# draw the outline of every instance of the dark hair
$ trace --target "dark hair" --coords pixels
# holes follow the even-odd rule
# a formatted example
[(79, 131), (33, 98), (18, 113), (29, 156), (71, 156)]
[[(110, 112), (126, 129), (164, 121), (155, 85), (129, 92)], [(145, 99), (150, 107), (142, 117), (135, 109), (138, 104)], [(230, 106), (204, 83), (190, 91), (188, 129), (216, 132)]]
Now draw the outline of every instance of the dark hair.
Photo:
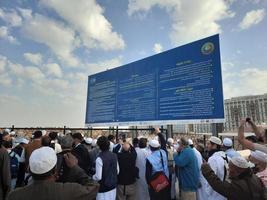
[(221, 150), (221, 146), (217, 144), (213, 143), (215, 142), (209, 141), (212, 145), (216, 145), (216, 149), (219, 150)]
[(83, 140), (83, 137), (81, 133), (77, 132), (77, 133), (72, 134), (72, 138), (75, 139), (77, 139), (81, 141)]
[(50, 148), (51, 144), (51, 138), (49, 136), (46, 136), (42, 137), (41, 141), (41, 145), (44, 146), (49, 146)]
[(180, 139), (180, 143), (185, 146), (188, 146), (189, 145), (188, 140), (183, 137)]
[(4, 141), (6, 140), (2, 141), (2, 145), (6, 148), (12, 148), (12, 140), (8, 141)]
[(115, 138), (115, 136), (113, 135), (108, 135), (108, 138), (106, 138), (110, 141), (114, 140)]
[(137, 147), (139, 143), (139, 139), (138, 138), (134, 138), (133, 141), (133, 146), (136, 147)]
[(246, 139), (252, 142), (253, 143), (258, 143), (259, 142), (257, 137), (253, 135), (251, 136), (246, 137)]
[(147, 139), (145, 138), (140, 138), (139, 141), (139, 148), (146, 148), (147, 146)]
[(30, 174), (31, 174), (33, 179), (36, 180), (44, 180), (53, 175), (56, 173), (56, 165), (54, 168), (47, 172), (43, 174), (34, 174), (30, 169)]
[(42, 131), (40, 130), (38, 130), (33, 133), (34, 139), (37, 139), (42, 137)]
[(110, 143), (107, 137), (103, 136), (102, 136), (100, 137), (99, 137), (97, 141), (97, 145), (98, 145), (101, 151), (105, 151), (109, 150)]
[(50, 139), (51, 137), (51, 140), (56, 140), (58, 135), (58, 133), (53, 131), (54, 132), (50, 132), (49, 135)]

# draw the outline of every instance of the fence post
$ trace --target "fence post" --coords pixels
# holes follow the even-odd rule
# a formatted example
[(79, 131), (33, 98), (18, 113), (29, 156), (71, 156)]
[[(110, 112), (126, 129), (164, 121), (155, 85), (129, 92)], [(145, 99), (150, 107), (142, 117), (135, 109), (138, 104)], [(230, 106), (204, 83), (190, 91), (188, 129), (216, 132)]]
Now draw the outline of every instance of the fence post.
[(66, 133), (66, 126), (64, 126), (63, 131), (64, 136)]
[(118, 126), (116, 126), (116, 141), (118, 141), (118, 137), (119, 131), (118, 130)]

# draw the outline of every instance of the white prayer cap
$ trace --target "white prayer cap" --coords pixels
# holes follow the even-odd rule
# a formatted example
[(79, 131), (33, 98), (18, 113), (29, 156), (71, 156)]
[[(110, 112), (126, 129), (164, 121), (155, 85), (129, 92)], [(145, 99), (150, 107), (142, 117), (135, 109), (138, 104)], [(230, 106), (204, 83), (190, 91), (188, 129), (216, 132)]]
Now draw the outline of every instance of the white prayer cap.
[(233, 145), (233, 143), (231, 139), (229, 138), (224, 138), (223, 141), (223, 145), (227, 147), (232, 147)]
[(90, 144), (88, 145), (92, 144), (93, 140), (92, 138), (88, 137), (87, 136), (84, 140), (86, 144)]
[(167, 142), (173, 144), (174, 142), (173, 138), (169, 138), (168, 137)]
[(248, 132), (244, 134), (246, 136), (244, 137), (256, 136), (255, 133), (251, 132)]
[(152, 139), (154, 140), (150, 140), (149, 142), (149, 146), (153, 147), (154, 148), (159, 148), (160, 146), (160, 144), (158, 140)]
[(16, 135), (15, 131), (11, 131), (10, 134), (11, 135), (13, 136)]
[(47, 132), (45, 131), (47, 130), (42, 130), (42, 136), (45, 136)]
[(59, 132), (58, 135), (58, 137), (64, 137), (64, 133), (63, 132)]
[(20, 143), (24, 144), (28, 144), (29, 142), (30, 141), (25, 138), (21, 138)]
[(255, 150), (257, 151), (252, 151), (251, 153), (251, 157), (252, 157), (257, 160), (261, 162), (267, 163), (267, 154), (261, 151)]
[(41, 147), (41, 148), (34, 150), (31, 155), (29, 159), (29, 161), (30, 171), (35, 174), (44, 174), (48, 172), (54, 168), (57, 162), (57, 157), (54, 149), (53, 149), (49, 147)]
[(222, 143), (220, 138), (213, 136), (211, 136), (209, 140), (209, 141), (214, 143), (218, 145), (221, 145)]
[(188, 143), (189, 145), (193, 145), (193, 143), (192, 139), (188, 139)]
[(97, 146), (97, 139), (93, 139), (92, 144), (93, 147)]
[(15, 143), (19, 143), (20, 144), (21, 143), (26, 144), (30, 143), (28, 142), (30, 141), (25, 138), (21, 137), (17, 137), (15, 140)]
[(240, 156), (235, 156), (237, 157), (233, 157), (231, 160), (232, 163), (236, 166), (240, 168), (247, 169), (245, 168), (250, 168), (251, 165), (249, 163), (246, 159)]
[(5, 129), (4, 132), (9, 133), (10, 133), (10, 129)]

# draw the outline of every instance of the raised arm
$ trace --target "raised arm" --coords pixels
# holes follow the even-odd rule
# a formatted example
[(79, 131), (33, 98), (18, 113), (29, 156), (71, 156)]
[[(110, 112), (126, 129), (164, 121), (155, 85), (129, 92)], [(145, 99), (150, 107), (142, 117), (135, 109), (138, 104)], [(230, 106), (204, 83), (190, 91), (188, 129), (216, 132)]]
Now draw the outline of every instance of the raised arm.
[(247, 121), (243, 119), (240, 121), (240, 125), (238, 131), (238, 139), (239, 143), (244, 147), (242, 148), (247, 148), (251, 150), (255, 150), (254, 144), (250, 141), (246, 139), (245, 140), (244, 131), (244, 127), (246, 122)]

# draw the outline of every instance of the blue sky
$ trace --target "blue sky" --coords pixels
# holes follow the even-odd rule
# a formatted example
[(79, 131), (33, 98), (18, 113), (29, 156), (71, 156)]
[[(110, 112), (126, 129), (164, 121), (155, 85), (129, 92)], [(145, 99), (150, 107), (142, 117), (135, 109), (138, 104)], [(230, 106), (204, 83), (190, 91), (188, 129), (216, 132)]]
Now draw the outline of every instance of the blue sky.
[(9, 126), (13, 124), (17, 126), (66, 126), (76, 127), (84, 125), (87, 75), (121, 65), (176, 47), (183, 44), (215, 34), (220, 33), (224, 94), (225, 98), (254, 94), (262, 94), (267, 92), (267, 69), (266, 65), (267, 51), (267, 21), (266, 16), (267, 0), (181, 0), (104, 0), (100, 1), (90, 0), (30, 0), (0, 0), (0, 126)]

